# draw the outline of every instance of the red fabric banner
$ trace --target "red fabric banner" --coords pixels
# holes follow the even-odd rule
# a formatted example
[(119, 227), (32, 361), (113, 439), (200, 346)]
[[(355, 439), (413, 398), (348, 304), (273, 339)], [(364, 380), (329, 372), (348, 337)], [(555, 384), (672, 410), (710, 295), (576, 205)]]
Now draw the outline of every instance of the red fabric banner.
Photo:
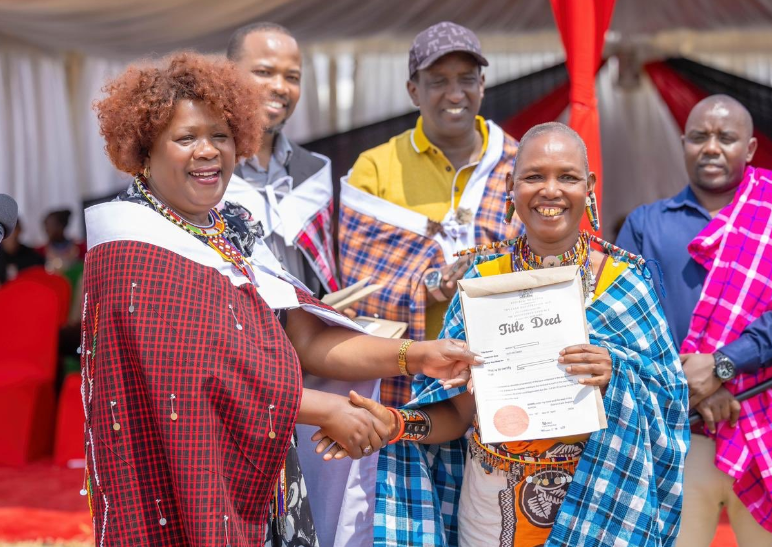
[[(587, 146), (590, 169), (596, 173), (597, 183), (595, 190), (598, 204), (598, 210), (602, 210), (602, 160), (599, 121), (595, 91), (595, 76), (600, 64), (606, 33), (611, 21), (615, 0), (551, 0), (553, 12), (566, 53), (566, 62), (570, 80), (570, 98), (571, 112), (569, 125), (581, 135)], [(591, 229), (585, 218), (582, 225), (584, 229)]]
[(567, 83), (557, 87), (551, 92), (534, 102), (517, 114), (509, 118), (502, 123), (502, 127), (507, 134), (511, 135), (517, 139), (520, 140), (527, 130), (536, 125), (547, 122), (556, 120), (560, 115), (569, 103), (569, 85)]
[[(708, 93), (687, 80), (664, 62), (652, 62), (644, 66), (647, 72), (670, 111), (679, 127), (683, 131), (689, 114), (693, 107), (701, 100), (708, 96)], [(754, 135), (758, 141), (758, 146), (751, 165), (772, 170), (772, 141), (762, 132), (755, 130)]]

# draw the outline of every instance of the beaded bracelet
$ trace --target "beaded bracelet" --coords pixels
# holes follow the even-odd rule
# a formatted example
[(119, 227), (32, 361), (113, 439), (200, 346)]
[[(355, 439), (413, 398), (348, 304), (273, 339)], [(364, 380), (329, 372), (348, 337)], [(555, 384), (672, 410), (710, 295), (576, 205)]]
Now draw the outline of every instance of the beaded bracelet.
[(394, 444), (402, 439), (405, 429), (405, 421), (401, 413), (396, 409), (392, 407), (386, 407), (396, 418), (399, 425), (399, 428), (396, 434), (388, 443), (389, 445)]
[(430, 416), (425, 411), (414, 409), (399, 409), (398, 412), (402, 417), (404, 424), (404, 431), (401, 437), (404, 440), (416, 442), (424, 440), (431, 433), (432, 424)]

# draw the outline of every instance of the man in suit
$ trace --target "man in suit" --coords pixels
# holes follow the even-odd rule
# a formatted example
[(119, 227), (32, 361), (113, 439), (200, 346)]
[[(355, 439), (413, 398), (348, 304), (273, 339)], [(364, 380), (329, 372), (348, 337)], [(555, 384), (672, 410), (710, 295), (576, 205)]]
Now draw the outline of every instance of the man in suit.
[(685, 464), (681, 531), (677, 547), (707, 547), (712, 543), (722, 509), (726, 511), (740, 547), (772, 545), (772, 493), (768, 478), (772, 473), (769, 455), (770, 437), (766, 411), (772, 392), (768, 390), (741, 403), (734, 396), (772, 377), (772, 315), (770, 278), (769, 197), (772, 193), (772, 172), (750, 165), (758, 145), (751, 115), (739, 101), (726, 95), (712, 95), (697, 103), (689, 114), (682, 139), (688, 185), (676, 195), (632, 210), (620, 232), (616, 244), (628, 250), (661, 263), (663, 272), (653, 271), (654, 281), (669, 327), (677, 344), (690, 392), (690, 407), (697, 410), (704, 419), (704, 426), (695, 426)]
[(259, 82), (265, 91), (264, 118), (266, 124), (261, 148), (256, 155), (241, 162), (236, 169), (225, 196), (226, 200), (242, 203), (264, 225), (266, 242), (287, 271), (303, 282), (316, 294), (338, 290), (337, 274), (333, 253), (332, 230), (332, 184), (329, 158), (309, 152), (289, 139), (281, 132), (300, 98), (302, 59), (297, 42), (287, 29), (275, 23), (257, 23), (237, 29), (230, 39), (227, 49), (227, 57)]

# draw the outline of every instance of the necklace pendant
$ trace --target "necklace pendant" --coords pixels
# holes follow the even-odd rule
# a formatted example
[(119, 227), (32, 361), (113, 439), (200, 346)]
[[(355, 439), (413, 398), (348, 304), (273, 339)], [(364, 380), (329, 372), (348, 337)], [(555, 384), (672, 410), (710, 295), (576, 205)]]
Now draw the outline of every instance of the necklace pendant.
[(562, 263), (556, 256), (551, 255), (543, 258), (542, 261), (542, 266), (546, 268), (550, 268), (558, 266)]

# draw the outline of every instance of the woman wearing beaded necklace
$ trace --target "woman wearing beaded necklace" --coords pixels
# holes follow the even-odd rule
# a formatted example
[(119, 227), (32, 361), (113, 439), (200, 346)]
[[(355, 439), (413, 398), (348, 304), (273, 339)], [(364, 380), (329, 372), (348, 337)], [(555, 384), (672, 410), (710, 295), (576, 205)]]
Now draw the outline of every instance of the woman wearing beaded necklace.
[[(569, 264), (579, 265), (585, 287), (590, 343), (563, 349), (558, 359), (570, 375), (588, 375), (578, 382), (601, 388), (609, 427), (592, 435), (483, 445), (474, 420), (476, 402), (470, 393), (421, 376), (413, 382), (415, 399), (404, 409), (388, 409), (357, 395), (351, 401), (385, 417), (391, 414), (392, 442), (382, 453), (378, 483), (375, 545), (426, 545), (473, 547), (521, 547), (603, 545), (670, 546), (679, 529), (683, 464), (688, 441), (686, 381), (655, 293), (646, 280), (644, 261), (579, 229), (585, 210), (596, 225), (593, 190), (595, 175), (589, 172), (585, 146), (578, 134), (563, 124), (549, 123), (531, 128), (521, 140), (514, 172), (507, 179), (507, 218), (516, 212), (527, 233), (513, 240), (482, 246), (489, 249), (514, 248), (510, 254), (478, 256), (467, 278)], [(458, 295), (446, 315), (443, 337), (466, 338)], [(420, 480), (423, 487), (419, 497), (411, 486)], [(590, 249), (593, 241), (605, 252)]]
[(89, 496), (97, 545), (301, 545), (318, 546), (292, 441), (296, 422), (317, 426), (343, 448), (338, 455), (359, 458), (377, 452), (389, 432), (385, 424), (344, 397), (303, 388), (301, 371), (367, 386), (377, 394), (376, 378), (419, 372), (464, 383), (463, 373), (476, 358), (463, 343), (447, 340), (417, 343), (366, 336), (353, 322), (316, 300), (303, 285), (283, 271), (260, 238), (261, 228), (239, 204), (220, 203), (238, 158), (252, 156), (259, 146), (263, 93), (229, 62), (181, 52), (153, 65), (132, 67), (105, 88), (106, 96), (96, 106), (109, 157), (119, 169), (135, 176), (133, 183), (115, 201), (90, 208), (86, 213), (89, 250), (85, 267), (82, 346), (82, 389), (86, 419), (86, 470), (82, 494)]

